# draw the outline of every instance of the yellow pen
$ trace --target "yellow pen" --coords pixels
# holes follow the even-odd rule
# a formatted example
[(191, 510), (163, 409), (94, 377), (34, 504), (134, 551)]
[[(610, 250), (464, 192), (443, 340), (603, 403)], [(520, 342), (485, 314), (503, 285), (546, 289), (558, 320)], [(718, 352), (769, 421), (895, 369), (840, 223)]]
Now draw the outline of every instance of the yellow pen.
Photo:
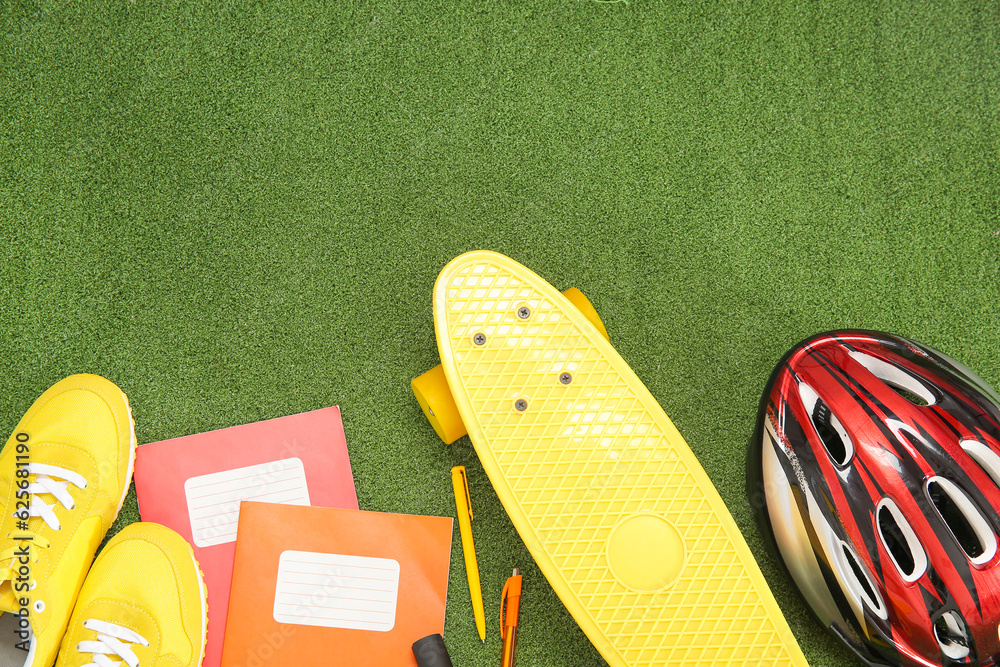
[(486, 630), (485, 615), (478, 565), (476, 557), (471, 525), (473, 515), (465, 466), (457, 466), (452, 468), (452, 478), (461, 537), (470, 593), (472, 601), (475, 621), (480, 638), (485, 644), (485, 634)]

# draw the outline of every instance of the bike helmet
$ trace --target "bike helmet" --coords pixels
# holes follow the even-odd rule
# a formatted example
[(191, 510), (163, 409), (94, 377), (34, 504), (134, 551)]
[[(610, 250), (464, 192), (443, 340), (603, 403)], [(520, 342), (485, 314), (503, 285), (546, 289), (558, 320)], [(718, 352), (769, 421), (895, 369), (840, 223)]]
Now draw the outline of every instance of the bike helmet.
[(1000, 495), (1000, 398), (986, 383), (962, 364), (928, 347), (897, 336), (867, 331), (837, 331), (814, 336), (791, 348), (775, 369), (764, 392), (749, 449), (748, 493), (761, 529), (813, 613), (825, 627), (868, 665), (1000, 665), (1000, 556), (998, 550)]

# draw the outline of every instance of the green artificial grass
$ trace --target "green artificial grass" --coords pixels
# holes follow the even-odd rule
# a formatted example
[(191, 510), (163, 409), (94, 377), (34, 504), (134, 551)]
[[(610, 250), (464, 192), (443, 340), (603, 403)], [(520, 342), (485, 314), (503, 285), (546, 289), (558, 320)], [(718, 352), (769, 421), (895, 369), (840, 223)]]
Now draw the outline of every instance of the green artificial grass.
[[(116, 381), (130, 396), (142, 443), (339, 404), (363, 510), (455, 515), (448, 469), (466, 464), (475, 505), (475, 529), (490, 635), (485, 648), (476, 638), (457, 532), (453, 551), (445, 636), (456, 665), (471, 667), (499, 665), (499, 595), (512, 566), (525, 571), (519, 662), (538, 667), (602, 665), (602, 660), (542, 578), (497, 500), (467, 439), (444, 447), (424, 420), (407, 383), (438, 362), (431, 313), (431, 286), (444, 263), (466, 250), (484, 248), (509, 254), (561, 288), (577, 286), (589, 296), (607, 324), (612, 341), (682, 432), (737, 519), (812, 666), (849, 665), (851, 657), (816, 625), (764, 549), (744, 495), (744, 454), (760, 394), (774, 364), (791, 345), (817, 331), (855, 326), (899, 333), (946, 351), (1000, 387), (1000, 206), (997, 165), (1000, 148), (1000, 9), (996, 2), (591, 2), (434, 1), (159, 4), (120, 0), (114, 3), (1, 2), (0, 11), (0, 425), (6, 434), (43, 389), (72, 372), (95, 372)], [(114, 530), (139, 519), (133, 490)]]

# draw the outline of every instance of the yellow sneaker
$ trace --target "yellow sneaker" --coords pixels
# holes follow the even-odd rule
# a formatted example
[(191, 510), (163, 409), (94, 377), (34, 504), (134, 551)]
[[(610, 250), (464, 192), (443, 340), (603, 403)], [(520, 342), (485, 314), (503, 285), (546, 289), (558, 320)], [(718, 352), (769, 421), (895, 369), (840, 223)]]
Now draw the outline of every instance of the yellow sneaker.
[(111, 539), (96, 559), (81, 591), (60, 651), (57, 667), (75, 667), (94, 664), (120, 665), (124, 667), (196, 667), (201, 665), (205, 647), (207, 620), (206, 591), (201, 573), (190, 545), (174, 531), (158, 524), (146, 522), (128, 525)]
[(74, 375), (55, 384), (36, 400), (18, 424), (0, 455), (0, 664), (33, 667), (49, 667), (53, 664), (78, 594), (97, 549), (117, 515), (129, 487), (133, 469), (135, 446), (134, 429), (127, 397), (114, 383), (95, 375)]

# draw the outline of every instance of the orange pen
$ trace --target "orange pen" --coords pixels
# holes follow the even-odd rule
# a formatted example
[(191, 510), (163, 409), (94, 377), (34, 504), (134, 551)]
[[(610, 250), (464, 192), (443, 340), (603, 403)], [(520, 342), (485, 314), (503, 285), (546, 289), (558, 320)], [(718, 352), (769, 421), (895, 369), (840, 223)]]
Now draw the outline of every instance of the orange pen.
[(502, 653), (502, 667), (514, 667), (519, 609), (522, 584), (522, 578), (518, 569), (514, 568), (512, 576), (508, 578), (502, 591), (501, 608), (501, 637), (503, 642)]

